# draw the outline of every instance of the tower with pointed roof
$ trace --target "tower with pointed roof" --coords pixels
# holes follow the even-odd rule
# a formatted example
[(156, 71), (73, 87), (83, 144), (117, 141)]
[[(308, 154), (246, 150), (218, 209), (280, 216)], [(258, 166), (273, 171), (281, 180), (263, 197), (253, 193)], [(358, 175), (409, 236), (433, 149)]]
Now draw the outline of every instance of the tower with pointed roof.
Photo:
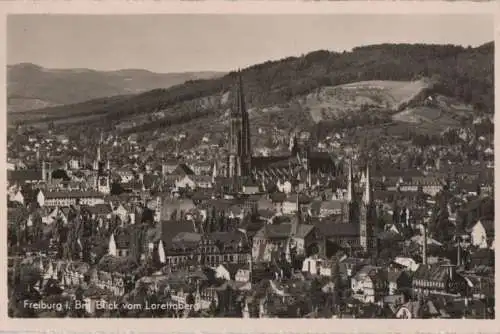
[(238, 69), (238, 84), (236, 94), (236, 99), (235, 104), (231, 111), (229, 149), (228, 174), (229, 177), (242, 176), (249, 176), (251, 172), (251, 142), (249, 117), (246, 106), (243, 88), (242, 77), (241, 71)]
[(342, 214), (343, 214), (342, 219), (343, 223), (351, 223), (351, 221), (354, 216), (355, 199), (354, 190), (354, 184), (353, 175), (352, 160), (349, 160), (348, 168), (347, 191), (345, 197), (345, 203)]
[(217, 162), (215, 159), (212, 169), (212, 183), (215, 183), (216, 179), (218, 176), (218, 169)]
[(352, 161), (350, 158), (349, 162), (348, 169), (347, 191), (346, 198), (349, 203), (352, 203), (354, 198), (353, 183), (353, 176)]
[(97, 172), (96, 183), (97, 183), (96, 187), (98, 191), (105, 194), (109, 194), (111, 192), (110, 175), (110, 164), (109, 160), (105, 163), (102, 159), (101, 153), (102, 133), (101, 135), (101, 139), (98, 146), (97, 151), (97, 156), (96, 160), (94, 164), (94, 168)]
[(366, 251), (373, 247), (373, 207), (371, 190), (371, 186), (369, 170), (369, 166), (367, 163), (365, 176), (364, 189), (362, 199), (359, 209), (360, 246)]

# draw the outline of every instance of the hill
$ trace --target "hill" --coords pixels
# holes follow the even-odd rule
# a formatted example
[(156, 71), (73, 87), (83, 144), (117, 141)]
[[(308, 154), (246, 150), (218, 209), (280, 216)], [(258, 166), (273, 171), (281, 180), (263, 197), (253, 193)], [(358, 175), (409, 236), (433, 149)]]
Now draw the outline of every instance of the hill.
[[(392, 115), (405, 109), (422, 106), (429, 94), (449, 99), (449, 106), (462, 104), (475, 112), (493, 113), (493, 64), (494, 46), (492, 42), (476, 48), (466, 48), (451, 45), (385, 44), (355, 48), (350, 52), (337, 53), (321, 50), (298, 57), (291, 57), (276, 61), (271, 61), (249, 67), (242, 71), (246, 98), (255, 126), (276, 126), (285, 128), (314, 126), (336, 116), (339, 110), (349, 113), (349, 117), (339, 117), (343, 125), (348, 121), (362, 123), (357, 114), (363, 111), (372, 118), (382, 114)], [(237, 74), (232, 72), (224, 76), (206, 80), (194, 80), (165, 89), (157, 89), (139, 94), (89, 101), (80, 104), (41, 109), (38, 113), (8, 115), (11, 122), (41, 125), (49, 123), (60, 124), (82, 131), (94, 130), (98, 127), (107, 130), (116, 130), (126, 133), (143, 133), (175, 127), (188, 128), (198, 128), (202, 131), (219, 131), (225, 122), (232, 102), (232, 92)], [(445, 108), (435, 104), (432, 108)], [(446, 107), (452, 114), (455, 109)], [(328, 96), (326, 103), (320, 100)]]
[(48, 69), (29, 63), (7, 66), (7, 85), (8, 111), (13, 112), (23, 111), (59, 105), (77, 103), (93, 99), (117, 95), (134, 94), (158, 88), (166, 88), (190, 80), (215, 77), (222, 74), (215, 72), (155, 73), (144, 70), (129, 69), (114, 71), (98, 71), (86, 69)]
[(389, 112), (398, 111), (405, 107), (432, 87), (432, 83), (428, 80), (422, 80), (412, 81), (365, 81), (330, 87), (330, 86), (320, 88), (315, 92), (307, 95), (300, 99), (301, 106), (306, 110), (310, 112), (311, 116), (316, 122), (329, 119), (342, 117), (348, 113), (356, 110), (372, 108), (376, 108)]

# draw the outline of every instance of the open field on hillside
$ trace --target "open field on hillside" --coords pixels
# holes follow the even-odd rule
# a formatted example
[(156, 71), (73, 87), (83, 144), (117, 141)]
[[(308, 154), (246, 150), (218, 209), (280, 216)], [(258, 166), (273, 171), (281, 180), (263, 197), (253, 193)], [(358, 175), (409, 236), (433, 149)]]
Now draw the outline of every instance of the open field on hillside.
[(9, 113), (21, 112), (25, 110), (29, 110), (33, 109), (37, 110), (44, 108), (56, 106), (57, 104), (52, 102), (36, 98), (12, 97), (8, 97), (8, 109)]
[(316, 123), (322, 120), (340, 117), (344, 114), (353, 111), (358, 111), (365, 107), (378, 108), (393, 112), (398, 110), (403, 106), (409, 103), (422, 94), (430, 85), (427, 80), (421, 80), (417, 81), (364, 81), (330, 87), (324, 87), (299, 99), (302, 107), (309, 112)]
[(437, 108), (433, 108), (427, 107), (422, 106), (422, 107), (409, 108), (400, 113), (393, 116), (393, 120), (403, 122), (419, 124), (426, 123), (439, 123), (442, 127), (451, 126), (449, 127), (459, 126), (459, 121), (453, 118), (451, 114), (441, 110)]
[(393, 120), (400, 122), (415, 123), (413, 124), (431, 123), (438, 124), (442, 127), (455, 127), (460, 125), (461, 118), (469, 116), (472, 116), (474, 111), (472, 107), (448, 97), (438, 95), (433, 98), (423, 105), (408, 108), (392, 116)]

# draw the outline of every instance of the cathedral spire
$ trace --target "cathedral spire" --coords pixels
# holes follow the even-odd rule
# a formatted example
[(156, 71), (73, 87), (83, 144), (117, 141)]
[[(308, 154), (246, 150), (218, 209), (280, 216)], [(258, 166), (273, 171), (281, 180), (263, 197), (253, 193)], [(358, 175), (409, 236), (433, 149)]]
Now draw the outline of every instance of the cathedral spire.
[(241, 117), (246, 111), (245, 101), (244, 94), (243, 85), (242, 74), (240, 69), (239, 68), (236, 72), (238, 77), (237, 81), (236, 94), (236, 104), (234, 109), (233, 110), (233, 114)]
[(239, 94), (238, 98), (239, 110), (240, 113), (246, 112), (245, 106), (245, 102), (244, 95), (243, 87), (242, 74), (240, 69), (238, 72), (238, 82)]
[(348, 175), (347, 194), (347, 200), (349, 203), (353, 201), (353, 174), (352, 163), (352, 159), (349, 159), (348, 170)]
[(371, 186), (370, 181), (369, 166), (367, 163), (366, 169), (365, 184), (365, 188), (363, 196), (363, 200), (366, 205), (370, 204), (371, 202)]
[(229, 153), (230, 151), (229, 164), (229, 170), (230, 176), (249, 176), (251, 172), (251, 154), (252, 156), (251, 146), (249, 116), (246, 109), (244, 92), (243, 91), (242, 74), (240, 68), (236, 73), (238, 80), (236, 87), (233, 107), (231, 111), (230, 134)]
[(212, 182), (215, 183), (215, 181), (218, 176), (218, 173), (217, 162), (215, 159), (212, 171)]
[(97, 148), (96, 157), (97, 162), (101, 162), (101, 144), (100, 142)]

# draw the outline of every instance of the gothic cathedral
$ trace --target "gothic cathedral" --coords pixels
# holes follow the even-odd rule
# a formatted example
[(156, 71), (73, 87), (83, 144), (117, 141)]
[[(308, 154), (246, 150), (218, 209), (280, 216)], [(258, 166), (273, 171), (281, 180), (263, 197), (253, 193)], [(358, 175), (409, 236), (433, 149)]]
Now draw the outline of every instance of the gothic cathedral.
[(227, 171), (228, 177), (236, 177), (249, 176), (251, 172), (251, 162), (252, 158), (251, 141), (249, 117), (246, 107), (242, 81), (241, 72), (238, 70), (238, 86), (236, 92), (235, 104), (231, 110), (230, 129), (228, 172)]

